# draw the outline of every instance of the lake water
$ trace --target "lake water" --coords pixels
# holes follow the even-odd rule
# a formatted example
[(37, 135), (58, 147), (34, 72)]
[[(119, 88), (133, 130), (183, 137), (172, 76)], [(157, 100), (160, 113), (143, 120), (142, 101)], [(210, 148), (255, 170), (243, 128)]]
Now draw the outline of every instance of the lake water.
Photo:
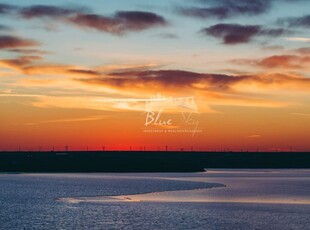
[(120, 174), (103, 173), (97, 174), (0, 174), (0, 229), (310, 229), (310, 170), (209, 170), (203, 173), (150, 173), (136, 174), (132, 173)]

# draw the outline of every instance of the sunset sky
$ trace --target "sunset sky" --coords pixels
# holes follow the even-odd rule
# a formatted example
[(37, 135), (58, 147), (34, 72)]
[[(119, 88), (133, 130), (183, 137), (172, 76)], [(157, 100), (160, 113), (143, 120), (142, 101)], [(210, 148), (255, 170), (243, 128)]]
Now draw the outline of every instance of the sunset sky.
[[(131, 149), (164, 150), (167, 145), (169, 150), (192, 150), (306, 151), (310, 150), (310, 0), (159, 0), (155, 1), (137, 0), (84, 0), (76, 1), (54, 0), (42, 1), (26, 0), (0, 1), (0, 150), (56, 150), (63, 150), (67, 144), (70, 150), (101, 150)], [(146, 100), (159, 96), (172, 99), (192, 97), (198, 110), (192, 110), (178, 105), (174, 106), (159, 102), (150, 109), (146, 108)], [(160, 124), (145, 124), (149, 112), (156, 114), (161, 110)], [(193, 127), (200, 132), (192, 134)]]

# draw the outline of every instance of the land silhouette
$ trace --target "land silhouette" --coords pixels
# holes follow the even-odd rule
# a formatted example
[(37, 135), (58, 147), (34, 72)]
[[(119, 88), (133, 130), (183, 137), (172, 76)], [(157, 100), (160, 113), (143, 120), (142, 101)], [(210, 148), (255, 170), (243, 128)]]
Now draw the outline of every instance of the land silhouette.
[(310, 168), (310, 152), (213, 152), (175, 151), (51, 151), (47, 152), (29, 151), (21, 151), (19, 152), (0, 152), (0, 172), (199, 172), (209, 168)]

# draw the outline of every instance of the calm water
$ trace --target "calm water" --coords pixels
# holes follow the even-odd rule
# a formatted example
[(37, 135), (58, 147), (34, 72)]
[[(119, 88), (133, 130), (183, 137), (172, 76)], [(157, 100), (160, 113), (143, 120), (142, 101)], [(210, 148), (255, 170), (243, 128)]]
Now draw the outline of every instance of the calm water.
[(310, 229), (310, 170), (210, 170), (205, 173), (151, 174), (11, 174), (0, 174), (0, 229)]

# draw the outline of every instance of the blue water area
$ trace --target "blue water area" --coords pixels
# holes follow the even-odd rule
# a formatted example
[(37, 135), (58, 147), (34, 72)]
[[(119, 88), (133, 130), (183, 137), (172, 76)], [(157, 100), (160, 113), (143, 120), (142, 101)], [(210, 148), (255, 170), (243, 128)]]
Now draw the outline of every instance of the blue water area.
[[(0, 174), (0, 229), (309, 229), (310, 219), (310, 204), (285, 204), (226, 202), (204, 202), (200, 203), (182, 202), (135, 202), (79, 203), (75, 204), (56, 201), (62, 197), (81, 197), (104, 196), (131, 194), (140, 194), (154, 192), (184, 190), (208, 189), (212, 187), (222, 186), (216, 183), (217, 179), (222, 183), (234, 177), (234, 173), (215, 172), (210, 174), (206, 173), (154, 174)], [(309, 173), (294, 175), (294, 183), (305, 183), (297, 189), (304, 195), (309, 191), (309, 182)], [(252, 172), (243, 171), (236, 175), (238, 183), (242, 183), (240, 177), (251, 178), (254, 187), (259, 185), (263, 179), (264, 175), (260, 173), (257, 185), (253, 182), (256, 178)], [(276, 182), (278, 174), (281, 184), (286, 182), (286, 177), (279, 173), (271, 175)], [(292, 192), (287, 191), (287, 196), (296, 195), (292, 186)], [(270, 173), (264, 171), (266, 178), (270, 178)], [(227, 187), (220, 187), (220, 191), (224, 192)], [(211, 192), (216, 193), (218, 188), (213, 188)], [(241, 190), (247, 186), (239, 186)], [(293, 182), (291, 178), (287, 183)], [(290, 171), (285, 173), (290, 175)], [(212, 179), (209, 183), (208, 178)], [(272, 186), (271, 182), (268, 186)]]

